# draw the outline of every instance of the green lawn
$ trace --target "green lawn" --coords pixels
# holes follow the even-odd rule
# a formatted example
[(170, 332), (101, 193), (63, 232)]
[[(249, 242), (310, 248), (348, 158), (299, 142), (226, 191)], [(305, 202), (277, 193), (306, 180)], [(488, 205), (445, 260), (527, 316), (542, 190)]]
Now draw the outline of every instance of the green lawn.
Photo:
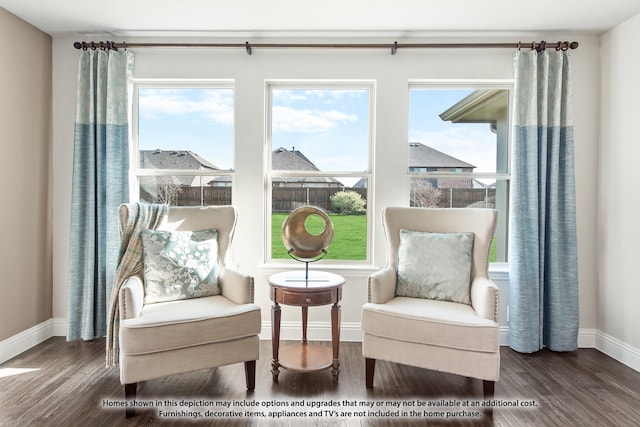
[[(366, 260), (366, 244), (367, 228), (366, 215), (352, 215), (354, 216), (329, 214), (334, 227), (334, 238), (332, 243), (328, 250), (328, 254), (324, 259), (357, 260)], [(284, 213), (272, 213), (272, 258), (289, 258), (289, 257), (282, 241), (281, 232), (282, 224), (288, 214)], [(324, 221), (320, 217), (310, 216), (307, 223), (308, 229), (311, 233), (320, 233), (324, 225)]]
[[(329, 214), (334, 227), (334, 238), (332, 243), (328, 250), (328, 254), (325, 259), (348, 260), (366, 260), (366, 215), (341, 215)], [(281, 232), (282, 224), (287, 216), (287, 213), (272, 213), (272, 258), (276, 259), (281, 258), (289, 258), (283, 243), (282, 242)], [(324, 222), (320, 217), (311, 216), (308, 220), (307, 225), (310, 232), (315, 234), (319, 234), (324, 226)], [(494, 238), (491, 246), (490, 257), (490, 262), (495, 262), (495, 247), (496, 243)]]

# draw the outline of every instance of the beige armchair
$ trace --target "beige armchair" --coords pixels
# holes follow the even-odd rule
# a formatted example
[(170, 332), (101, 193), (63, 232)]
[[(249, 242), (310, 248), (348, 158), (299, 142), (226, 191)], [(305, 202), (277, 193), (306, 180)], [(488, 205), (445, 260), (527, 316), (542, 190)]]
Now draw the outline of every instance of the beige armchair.
[[(145, 285), (143, 276), (132, 276), (120, 287), (119, 300), (120, 319), (119, 332), (120, 349), (119, 353), (120, 379), (125, 388), (126, 399), (135, 399), (137, 382), (165, 376), (240, 362), (244, 362), (247, 389), (253, 390), (255, 386), (255, 371), (256, 361), (259, 357), (259, 343), (258, 336), (261, 326), (260, 308), (253, 303), (254, 294), (253, 279), (234, 270), (230, 257), (230, 248), (237, 219), (237, 212), (234, 206), (178, 207), (171, 206), (165, 221), (157, 226), (156, 230), (176, 231), (215, 229), (217, 234), (218, 281), (221, 293), (217, 295), (150, 303), (145, 303)], [(127, 209), (120, 208), (120, 222), (127, 223)], [(127, 417), (134, 415), (133, 410), (127, 409)]]
[[(484, 398), (493, 398), (495, 382), (499, 379), (500, 367), (498, 308), (498, 288), (488, 277), (488, 258), (497, 218), (497, 211), (489, 209), (440, 209), (390, 207), (383, 210), (383, 222), (387, 246), (387, 263), (383, 269), (369, 277), (369, 297), (362, 310), (363, 352), (366, 362), (366, 387), (373, 387), (376, 359), (466, 376), (483, 380)], [(422, 266), (404, 263), (403, 257), (413, 255), (420, 264), (421, 255), (415, 254), (421, 250), (406, 245), (422, 241), (407, 238), (409, 232), (403, 230), (435, 233), (456, 233), (464, 237), (473, 232), (469, 258), (470, 270), (461, 275), (469, 278), (467, 285), (469, 301), (463, 302), (447, 301), (446, 292), (439, 289), (433, 294), (441, 299), (414, 295), (399, 283), (405, 273), (398, 270), (410, 268), (425, 269), (416, 280), (420, 281), (435, 265), (427, 260), (421, 262)], [(446, 252), (441, 264), (465, 265), (457, 257), (447, 260)]]

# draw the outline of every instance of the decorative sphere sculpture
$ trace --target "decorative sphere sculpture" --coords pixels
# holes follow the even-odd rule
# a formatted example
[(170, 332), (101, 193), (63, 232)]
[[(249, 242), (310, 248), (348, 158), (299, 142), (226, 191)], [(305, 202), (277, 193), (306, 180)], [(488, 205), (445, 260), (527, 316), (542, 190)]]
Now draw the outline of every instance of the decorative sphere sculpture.
[[(294, 209), (287, 217), (282, 226), (282, 236), (283, 242), (288, 251), (289, 255), (295, 259), (302, 261), (311, 261), (316, 260), (326, 255), (327, 249), (330, 245), (332, 241), (334, 233), (333, 225), (329, 217), (324, 211), (319, 208), (311, 206), (304, 206)], [(318, 234), (310, 233), (307, 227), (307, 220), (314, 215), (321, 217), (325, 222), (323, 230)]]

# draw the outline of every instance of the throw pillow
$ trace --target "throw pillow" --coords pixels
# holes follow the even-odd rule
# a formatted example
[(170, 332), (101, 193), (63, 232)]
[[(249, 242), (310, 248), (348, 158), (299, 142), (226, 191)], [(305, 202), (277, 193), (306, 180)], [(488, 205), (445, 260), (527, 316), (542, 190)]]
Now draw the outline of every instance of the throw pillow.
[(401, 229), (399, 244), (396, 296), (403, 296), (439, 300), (470, 304), (470, 288), (473, 242), (474, 234), (469, 232), (459, 233), (436, 233), (416, 231)]
[(142, 233), (145, 293), (145, 303), (153, 303), (215, 295), (222, 293), (218, 283), (218, 256), (217, 231), (213, 229), (194, 231), (178, 231), (144, 230)]

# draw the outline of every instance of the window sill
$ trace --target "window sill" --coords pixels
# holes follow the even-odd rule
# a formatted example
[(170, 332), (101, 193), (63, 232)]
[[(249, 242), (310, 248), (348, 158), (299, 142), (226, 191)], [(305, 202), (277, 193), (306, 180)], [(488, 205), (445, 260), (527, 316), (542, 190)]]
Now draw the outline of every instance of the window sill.
[[(339, 264), (327, 262), (323, 262), (317, 264), (311, 262), (309, 266), (310, 270), (320, 270), (332, 272), (343, 276), (354, 277), (367, 277), (381, 269), (380, 268), (367, 263), (359, 264)], [(261, 274), (272, 274), (284, 271), (295, 270), (303, 270), (305, 267), (303, 262), (269, 262), (259, 266), (257, 271)]]
[[(383, 267), (377, 267), (370, 264), (339, 264), (326, 262), (317, 264), (310, 263), (310, 270), (320, 270), (332, 272), (343, 276), (354, 277), (366, 277), (380, 270)], [(300, 270), (304, 269), (304, 263), (300, 262), (270, 262), (262, 264), (258, 268), (258, 273), (268, 275), (280, 272), (292, 270)], [(489, 275), (492, 280), (503, 280), (508, 281), (509, 277), (509, 267), (508, 263), (491, 263), (489, 267)]]
[(490, 263), (489, 268), (489, 277), (493, 280), (502, 280), (509, 281), (509, 274), (510, 270), (509, 268), (509, 264), (505, 262), (500, 262), (498, 263)]

